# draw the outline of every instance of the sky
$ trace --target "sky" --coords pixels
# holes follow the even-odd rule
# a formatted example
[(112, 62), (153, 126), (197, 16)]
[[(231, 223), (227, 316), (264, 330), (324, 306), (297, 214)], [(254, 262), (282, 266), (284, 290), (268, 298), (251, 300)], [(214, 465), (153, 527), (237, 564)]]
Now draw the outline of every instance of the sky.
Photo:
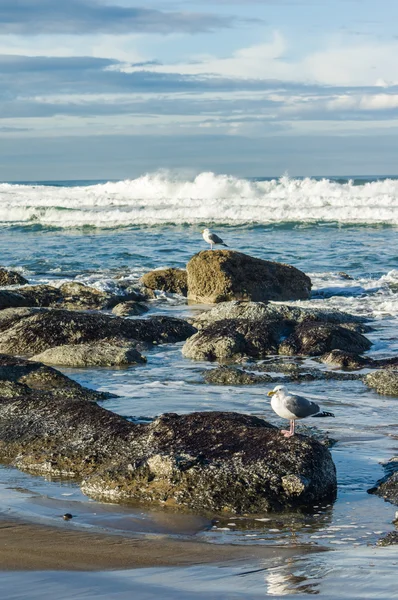
[(219, 0), (0, 0), (0, 181), (76, 179), (126, 179), (162, 169), (193, 175), (204, 170), (243, 176), (398, 175), (398, 0)]

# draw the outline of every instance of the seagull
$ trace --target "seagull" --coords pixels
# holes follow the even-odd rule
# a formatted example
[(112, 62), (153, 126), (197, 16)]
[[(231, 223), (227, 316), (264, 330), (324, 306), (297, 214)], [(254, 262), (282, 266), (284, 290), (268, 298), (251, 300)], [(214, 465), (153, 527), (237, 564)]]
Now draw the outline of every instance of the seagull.
[(278, 416), (290, 420), (290, 430), (282, 430), (281, 433), (287, 438), (295, 435), (295, 420), (302, 419), (308, 417), (335, 417), (333, 413), (324, 411), (315, 403), (303, 397), (289, 393), (286, 386), (278, 385), (273, 390), (268, 392), (268, 396), (272, 396), (271, 407)]
[(202, 231), (203, 237), (203, 238), (206, 242), (210, 244), (211, 248), (211, 250), (213, 249), (213, 245), (221, 245), (227, 247), (229, 247), (225, 244), (221, 238), (214, 233), (210, 232), (211, 231), (207, 228)]

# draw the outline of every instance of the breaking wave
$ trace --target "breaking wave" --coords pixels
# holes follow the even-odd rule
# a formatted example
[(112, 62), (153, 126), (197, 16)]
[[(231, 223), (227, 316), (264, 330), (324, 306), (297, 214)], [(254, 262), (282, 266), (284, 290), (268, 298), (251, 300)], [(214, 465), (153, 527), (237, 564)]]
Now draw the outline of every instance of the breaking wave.
[(136, 179), (85, 186), (67, 186), (0, 184), (0, 222), (1, 226), (26, 225), (67, 228), (87, 226), (105, 228), (144, 225), (213, 223), (221, 225), (293, 223), (383, 224), (398, 225), (398, 180), (392, 179), (365, 182), (359, 185), (352, 181), (342, 182), (326, 179), (292, 179), (288, 177), (265, 181), (255, 181), (207, 172), (203, 172), (191, 180), (173, 177), (165, 173), (147, 174)]

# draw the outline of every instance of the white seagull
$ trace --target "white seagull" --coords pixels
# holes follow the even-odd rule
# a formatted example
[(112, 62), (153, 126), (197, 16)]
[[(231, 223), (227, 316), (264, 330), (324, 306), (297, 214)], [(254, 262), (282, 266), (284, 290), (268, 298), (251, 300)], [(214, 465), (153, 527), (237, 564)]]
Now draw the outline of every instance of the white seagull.
[(207, 228), (202, 231), (203, 237), (203, 238), (206, 242), (210, 244), (211, 250), (213, 249), (213, 245), (221, 245), (227, 247), (228, 247), (220, 237), (214, 233), (210, 232), (211, 231)]
[(280, 430), (285, 437), (292, 437), (295, 433), (295, 420), (302, 419), (308, 417), (334, 417), (335, 415), (330, 412), (322, 411), (318, 404), (300, 396), (289, 393), (286, 386), (278, 385), (272, 391), (268, 392), (268, 396), (272, 396), (271, 407), (278, 416), (290, 420), (290, 430)]

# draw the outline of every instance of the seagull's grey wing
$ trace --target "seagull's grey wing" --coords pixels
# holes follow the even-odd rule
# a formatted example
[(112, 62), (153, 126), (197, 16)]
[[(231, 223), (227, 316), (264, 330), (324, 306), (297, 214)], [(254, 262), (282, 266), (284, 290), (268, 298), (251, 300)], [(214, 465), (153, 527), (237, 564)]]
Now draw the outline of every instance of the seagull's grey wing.
[(320, 412), (320, 407), (316, 403), (309, 400), (301, 396), (295, 395), (288, 395), (284, 401), (284, 403), (287, 409), (298, 418), (305, 418), (316, 414)]
[(224, 244), (223, 240), (217, 235), (213, 233), (210, 233), (209, 236), (209, 240), (216, 244)]

